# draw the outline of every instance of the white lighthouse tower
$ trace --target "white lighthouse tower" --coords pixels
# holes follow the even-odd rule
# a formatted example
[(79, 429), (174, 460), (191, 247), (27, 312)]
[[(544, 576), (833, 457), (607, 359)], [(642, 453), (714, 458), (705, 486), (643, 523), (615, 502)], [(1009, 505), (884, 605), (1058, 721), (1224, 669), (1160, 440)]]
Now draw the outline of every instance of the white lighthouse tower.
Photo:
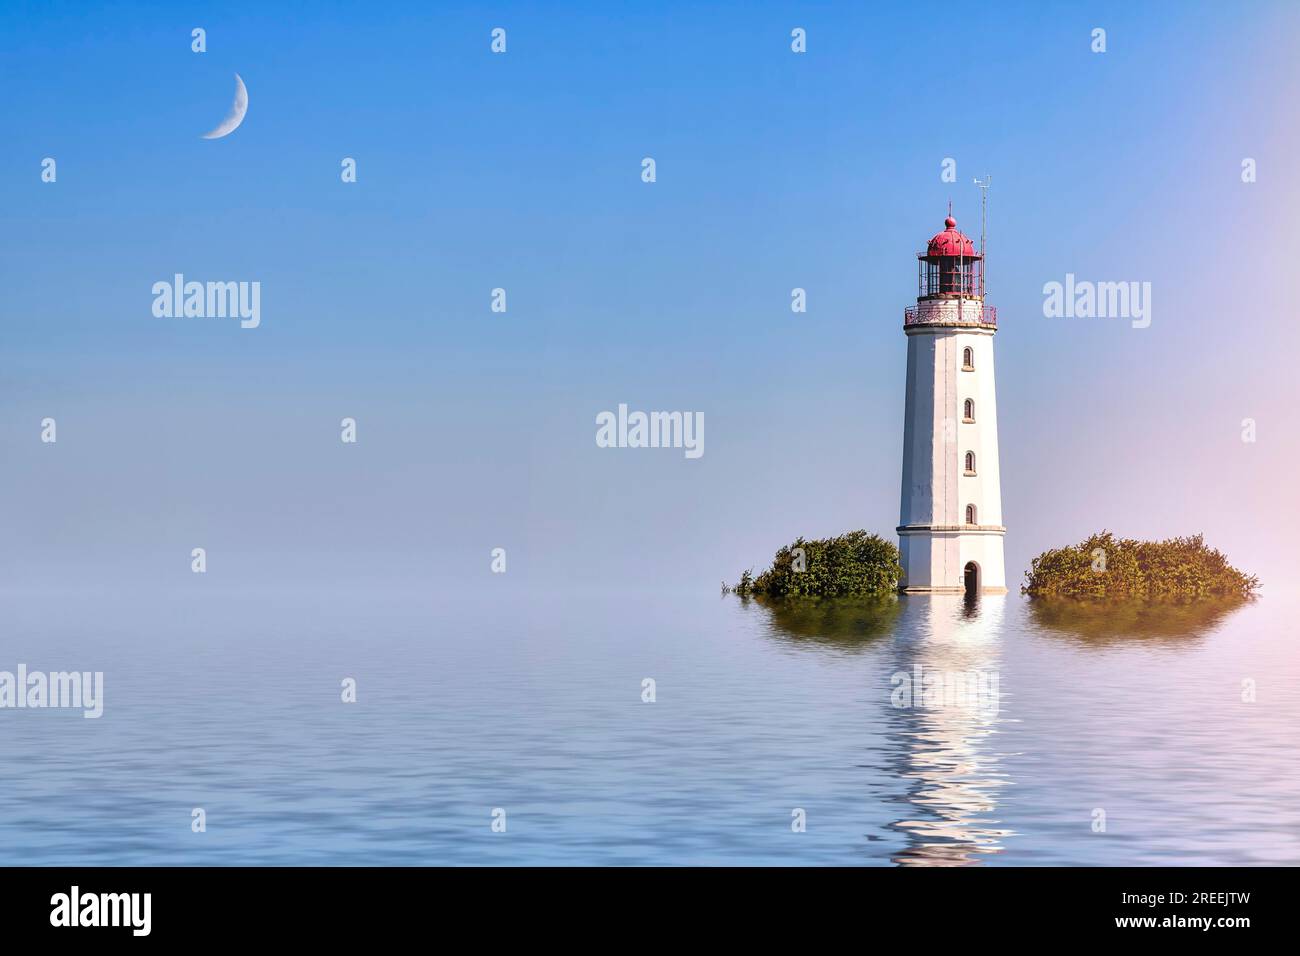
[(905, 592), (989, 593), (1006, 591), (1000, 487), (993, 346), (996, 329), (996, 310), (984, 304), (983, 257), (949, 214), (943, 231), (931, 238), (924, 253), (918, 255), (918, 304), (905, 310), (904, 329), (907, 339), (906, 395), (899, 537)]

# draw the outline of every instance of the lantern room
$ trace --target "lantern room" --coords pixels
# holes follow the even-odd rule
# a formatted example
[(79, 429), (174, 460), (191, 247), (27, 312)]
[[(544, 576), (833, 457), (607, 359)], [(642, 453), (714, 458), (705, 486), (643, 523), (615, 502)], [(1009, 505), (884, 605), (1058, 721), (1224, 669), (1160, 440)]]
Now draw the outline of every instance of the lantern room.
[(973, 241), (956, 228), (956, 221), (950, 214), (945, 221), (945, 229), (929, 240), (925, 253), (918, 254), (918, 299), (930, 299), (944, 297), (967, 297), (982, 298), (984, 293), (983, 278), (983, 255), (975, 249)]

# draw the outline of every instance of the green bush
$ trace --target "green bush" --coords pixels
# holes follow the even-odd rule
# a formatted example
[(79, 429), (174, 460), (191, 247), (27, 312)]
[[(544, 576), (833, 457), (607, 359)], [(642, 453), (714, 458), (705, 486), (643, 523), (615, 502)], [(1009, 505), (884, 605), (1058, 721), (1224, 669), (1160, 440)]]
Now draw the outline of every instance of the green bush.
[(1183, 599), (1250, 595), (1259, 585), (1258, 578), (1231, 567), (1222, 553), (1205, 545), (1201, 535), (1150, 542), (1118, 538), (1105, 530), (1072, 547), (1047, 551), (1033, 559), (1021, 592), (1036, 597)]
[[(737, 585), (723, 588), (741, 595), (792, 596), (837, 596), (877, 594), (896, 590), (902, 573), (898, 549), (894, 543), (859, 529), (829, 539), (807, 540), (801, 537), (777, 552), (769, 569), (754, 577), (751, 571), (745, 571)], [(798, 569), (802, 549), (802, 570)]]

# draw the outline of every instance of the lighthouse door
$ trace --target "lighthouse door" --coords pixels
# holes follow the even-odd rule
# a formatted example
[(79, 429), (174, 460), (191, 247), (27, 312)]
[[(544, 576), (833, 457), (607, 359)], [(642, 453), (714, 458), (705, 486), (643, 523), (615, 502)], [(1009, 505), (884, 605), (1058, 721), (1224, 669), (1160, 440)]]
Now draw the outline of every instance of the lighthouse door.
[(974, 596), (978, 594), (979, 582), (979, 572), (978, 565), (974, 562), (970, 562), (965, 565), (964, 572), (964, 589), (967, 596)]

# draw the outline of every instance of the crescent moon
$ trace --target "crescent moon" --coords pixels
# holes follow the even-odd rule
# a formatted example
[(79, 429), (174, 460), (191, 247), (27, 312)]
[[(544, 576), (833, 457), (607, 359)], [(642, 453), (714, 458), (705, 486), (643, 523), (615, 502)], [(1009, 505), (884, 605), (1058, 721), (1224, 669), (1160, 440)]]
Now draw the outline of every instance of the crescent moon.
[(242, 122), (246, 114), (248, 106), (248, 97), (247, 88), (237, 72), (235, 76), (236, 86), (235, 96), (229, 112), (219, 125), (201, 136), (205, 139), (214, 139), (223, 137), (234, 131)]

